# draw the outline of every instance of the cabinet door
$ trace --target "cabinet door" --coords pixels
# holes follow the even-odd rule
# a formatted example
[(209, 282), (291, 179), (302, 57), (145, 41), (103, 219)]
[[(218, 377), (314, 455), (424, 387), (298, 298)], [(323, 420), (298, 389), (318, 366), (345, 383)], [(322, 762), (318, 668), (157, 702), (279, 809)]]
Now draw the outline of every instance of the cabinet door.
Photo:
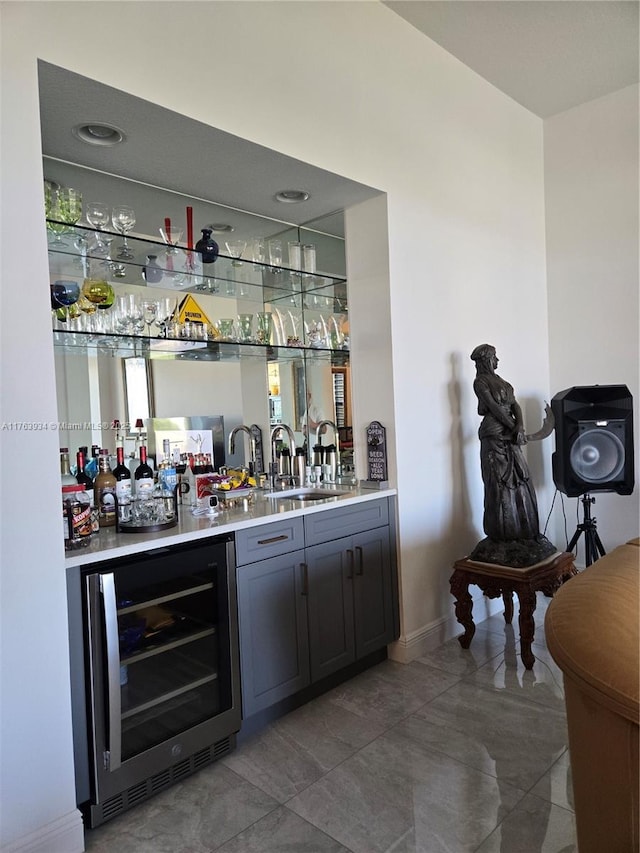
[(354, 556), (351, 537), (345, 537), (334, 541), (313, 546), (305, 550), (308, 573), (309, 640), (310, 644), (311, 677), (314, 682), (342, 668), (355, 660), (355, 649), (353, 595)]
[(307, 611), (304, 581), (304, 550), (294, 552), (237, 568), (237, 575), (243, 716), (246, 718), (307, 686), (310, 680)]
[(354, 590), (356, 657), (360, 658), (392, 642), (394, 636), (392, 590), (392, 575), (389, 526), (353, 535), (352, 540), (355, 557)]

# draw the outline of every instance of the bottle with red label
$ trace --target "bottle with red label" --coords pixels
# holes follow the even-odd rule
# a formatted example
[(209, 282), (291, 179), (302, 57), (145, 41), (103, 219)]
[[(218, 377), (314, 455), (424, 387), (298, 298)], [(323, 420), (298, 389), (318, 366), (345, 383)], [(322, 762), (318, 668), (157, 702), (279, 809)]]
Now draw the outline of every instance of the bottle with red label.
[(92, 532), (91, 507), (91, 500), (81, 484), (62, 485), (62, 509), (65, 550), (74, 550), (88, 545), (91, 539)]

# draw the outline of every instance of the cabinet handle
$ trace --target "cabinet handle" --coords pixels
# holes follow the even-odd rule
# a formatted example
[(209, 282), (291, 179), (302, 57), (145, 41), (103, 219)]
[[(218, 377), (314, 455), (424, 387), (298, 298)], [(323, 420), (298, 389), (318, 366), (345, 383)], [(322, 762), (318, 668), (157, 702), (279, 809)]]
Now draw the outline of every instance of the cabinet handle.
[(361, 546), (355, 546), (355, 550), (358, 556), (358, 564), (359, 567), (355, 574), (361, 576), (364, 574), (363, 555), (363, 550)]
[(309, 589), (308, 566), (306, 563), (301, 563), (302, 577), (302, 596), (308, 596)]
[(283, 534), (278, 536), (273, 537), (263, 540), (258, 540), (257, 545), (265, 545), (287, 540), (289, 538), (287, 534)]
[(347, 549), (346, 551), (348, 558), (348, 564), (347, 579), (353, 579), (354, 573), (354, 554), (352, 549)]

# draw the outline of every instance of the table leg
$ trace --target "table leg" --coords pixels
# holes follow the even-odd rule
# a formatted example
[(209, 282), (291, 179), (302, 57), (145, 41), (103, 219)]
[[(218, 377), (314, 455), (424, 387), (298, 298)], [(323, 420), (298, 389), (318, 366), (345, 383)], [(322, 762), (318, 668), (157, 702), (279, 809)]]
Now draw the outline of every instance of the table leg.
[(504, 612), (504, 618), (506, 624), (511, 624), (513, 617), (513, 593), (510, 591), (506, 592), (503, 592)]
[(465, 628), (465, 633), (458, 638), (462, 648), (468, 649), (470, 645), (475, 632), (475, 627), (472, 616), (473, 600), (468, 591), (469, 581), (463, 574), (456, 570), (451, 577), (450, 582), (451, 592), (455, 599), (455, 612), (457, 621)]
[(517, 590), (519, 601), (519, 621), (521, 652), (521, 659), (526, 669), (532, 669), (535, 659), (530, 647), (534, 638), (535, 623), (533, 614), (536, 608), (536, 592), (528, 587), (523, 587)]

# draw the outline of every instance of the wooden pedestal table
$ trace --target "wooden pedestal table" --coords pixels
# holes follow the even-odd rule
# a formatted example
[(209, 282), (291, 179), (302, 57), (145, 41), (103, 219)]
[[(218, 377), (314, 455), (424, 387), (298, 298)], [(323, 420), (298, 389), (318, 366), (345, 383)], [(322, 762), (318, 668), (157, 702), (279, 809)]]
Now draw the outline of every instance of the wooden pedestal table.
[(519, 601), (519, 619), (521, 658), (526, 669), (532, 669), (535, 659), (530, 647), (534, 638), (534, 613), (536, 606), (536, 592), (540, 591), (550, 598), (564, 582), (577, 573), (573, 554), (566, 552), (558, 552), (546, 560), (530, 566), (518, 568), (504, 565), (477, 562), (464, 558), (454, 563), (454, 571), (450, 579), (451, 592), (455, 599), (455, 612), (457, 620), (464, 628), (464, 634), (458, 638), (463, 649), (469, 648), (475, 632), (475, 626), (472, 616), (473, 600), (468, 590), (470, 584), (476, 584), (489, 599), (502, 596), (504, 603), (504, 616), (506, 624), (511, 624), (513, 616), (513, 592), (517, 594)]

